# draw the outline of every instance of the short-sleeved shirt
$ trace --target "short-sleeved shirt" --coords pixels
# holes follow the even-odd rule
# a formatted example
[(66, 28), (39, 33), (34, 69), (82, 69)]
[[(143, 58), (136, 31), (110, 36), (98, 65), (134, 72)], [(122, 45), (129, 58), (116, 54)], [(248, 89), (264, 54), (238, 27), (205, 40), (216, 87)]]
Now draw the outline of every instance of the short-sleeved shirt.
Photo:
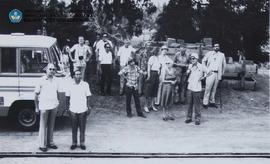
[(78, 84), (75, 83), (75, 81), (72, 81), (66, 92), (66, 96), (70, 97), (70, 108), (69, 110), (74, 113), (82, 113), (87, 111), (87, 97), (90, 96), (91, 96), (90, 87), (89, 89), (89, 84), (86, 82), (82, 81)]
[(137, 50), (132, 47), (133, 46), (128, 46), (128, 48), (125, 47), (125, 45), (121, 47), (120, 47), (118, 52), (117, 55), (118, 56), (120, 57), (120, 66), (122, 66), (122, 67), (126, 65), (128, 61), (129, 58), (131, 57), (132, 53), (136, 51)]
[[(70, 51), (72, 52), (75, 51), (75, 55), (74, 57), (75, 61), (74, 65), (77, 66), (84, 66), (86, 65), (86, 61), (85, 61), (87, 57), (87, 53), (91, 53), (91, 50), (89, 46), (85, 45), (75, 44), (71, 49)], [(80, 58), (84, 58), (82, 60), (78, 59)]]
[(159, 57), (155, 56), (151, 56), (149, 59), (148, 64), (151, 68), (149, 69), (155, 71), (160, 71), (161, 67), (161, 62), (159, 61)]
[(56, 78), (52, 77), (54, 78), (51, 79), (46, 76), (43, 76), (35, 87), (35, 91), (34, 92), (39, 95), (39, 109), (42, 110), (50, 110), (55, 108), (59, 105), (58, 96), (57, 98), (57, 93), (59, 89), (59, 84)]
[(137, 91), (138, 87), (138, 79), (140, 75), (140, 71), (141, 71), (138, 66), (134, 66), (136, 67), (133, 69), (131, 69), (131, 68), (129, 65), (125, 67), (118, 73), (120, 74), (124, 74), (126, 77), (126, 81), (127, 79), (126, 85), (129, 87), (134, 87)]
[(106, 42), (107, 44), (108, 42), (113, 49), (113, 45), (111, 41), (109, 40), (103, 41), (105, 40), (99, 40), (96, 44), (96, 51), (98, 51), (99, 58), (103, 55), (106, 50), (104, 46), (105, 46)]
[(102, 53), (102, 54), (99, 58), (100, 64), (112, 64), (113, 60), (112, 52), (108, 51), (110, 52), (105, 52), (107, 51), (103, 52)]
[(190, 75), (188, 81), (188, 89), (195, 92), (198, 92), (202, 90), (202, 86), (200, 78), (204, 76), (204, 72), (205, 73), (207, 72), (206, 67), (199, 63), (198, 62), (196, 66), (191, 64), (188, 66), (188, 70), (190, 70)]

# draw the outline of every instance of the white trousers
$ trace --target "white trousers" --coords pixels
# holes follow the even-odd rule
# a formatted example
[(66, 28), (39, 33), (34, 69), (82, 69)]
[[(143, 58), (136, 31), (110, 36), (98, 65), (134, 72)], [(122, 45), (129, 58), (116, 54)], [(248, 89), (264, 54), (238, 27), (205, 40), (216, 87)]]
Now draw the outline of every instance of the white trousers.
[(215, 96), (219, 80), (218, 79), (218, 74), (216, 73), (212, 73), (211, 75), (206, 78), (206, 82), (205, 91), (204, 95), (203, 102), (204, 105), (208, 105), (210, 103), (215, 103)]
[(49, 110), (41, 110), (40, 113), (40, 119), (39, 136), (39, 147), (41, 147), (43, 148), (50, 144), (54, 144), (53, 141), (53, 134), (55, 122), (55, 120), (57, 112), (57, 108)]

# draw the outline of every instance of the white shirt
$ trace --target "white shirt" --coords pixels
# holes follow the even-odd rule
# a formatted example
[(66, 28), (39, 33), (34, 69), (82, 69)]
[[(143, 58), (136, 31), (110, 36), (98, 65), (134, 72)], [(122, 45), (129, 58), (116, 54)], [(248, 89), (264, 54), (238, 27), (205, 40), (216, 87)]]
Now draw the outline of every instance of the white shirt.
[(113, 60), (112, 55), (112, 54), (109, 50), (109, 52), (106, 52), (106, 51), (101, 54), (103, 55), (100, 55), (99, 62), (100, 60), (100, 64), (112, 64), (112, 58)]
[(160, 60), (159, 62), (159, 57), (155, 56), (151, 56), (149, 59), (148, 64), (150, 66), (150, 70), (156, 71), (160, 71), (161, 65)]
[(162, 77), (166, 76), (164, 75), (166, 72), (166, 63), (169, 63), (167, 62), (172, 63), (173, 63), (173, 60), (167, 55), (162, 55), (162, 54), (158, 56), (158, 59), (161, 64), (161, 69), (160, 80), (162, 83), (163, 79)]
[(131, 57), (132, 53), (136, 51), (137, 50), (132, 47), (133, 46), (128, 46), (128, 47), (127, 49), (125, 45), (121, 47), (120, 47), (118, 52), (117, 55), (118, 56), (120, 57), (120, 66), (122, 66), (122, 67), (126, 65), (128, 61), (129, 58)]
[[(76, 51), (75, 52), (75, 57), (74, 55), (75, 63), (73, 63), (77, 66), (82, 66), (86, 64), (87, 52), (90, 54), (91, 54), (91, 50), (89, 46), (85, 45), (76, 44), (69, 50), (72, 52)], [(83, 60), (79, 60), (80, 55), (81, 56), (83, 57)]]
[(35, 87), (35, 91), (34, 92), (39, 95), (39, 103), (38, 103), (40, 111), (41, 110), (50, 110), (55, 108), (59, 105), (58, 96), (57, 98), (57, 93), (59, 89), (59, 84), (57, 80), (53, 77), (54, 78), (50, 79), (46, 76), (43, 76)]
[(218, 71), (218, 76), (219, 80), (220, 80), (225, 71), (226, 63), (225, 55), (221, 52), (209, 51), (211, 52), (206, 53), (202, 61), (203, 64), (205, 64), (209, 72), (210, 71)]
[(103, 41), (105, 40), (99, 40), (96, 44), (96, 52), (98, 52), (99, 59), (102, 55), (102, 53), (103, 55), (106, 50), (104, 46), (106, 43), (109, 43), (112, 49), (113, 47), (113, 45), (111, 41), (109, 40)]
[(202, 78), (207, 71), (205, 66), (204, 66), (198, 62), (197, 63), (196, 67), (195, 65), (194, 67), (191, 63), (188, 67), (188, 73), (190, 70), (190, 74), (188, 80), (188, 89), (194, 92), (197, 92), (202, 91), (202, 86), (200, 78)]
[(78, 84), (75, 83), (75, 81), (72, 81), (70, 85), (67, 90), (66, 95), (66, 96), (70, 97), (70, 108), (69, 110), (74, 113), (82, 113), (87, 111), (87, 97), (92, 95), (90, 91), (89, 84), (86, 82), (82, 81)]

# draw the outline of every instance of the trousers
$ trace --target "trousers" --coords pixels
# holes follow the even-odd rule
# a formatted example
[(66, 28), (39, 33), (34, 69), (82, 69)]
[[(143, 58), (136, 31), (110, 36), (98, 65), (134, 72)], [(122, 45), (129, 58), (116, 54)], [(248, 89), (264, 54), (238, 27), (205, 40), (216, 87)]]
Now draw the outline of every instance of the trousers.
[(55, 109), (47, 110), (41, 110), (40, 113), (40, 119), (39, 136), (39, 146), (43, 148), (47, 146), (47, 145), (54, 144), (53, 141), (53, 134), (55, 122), (55, 120), (57, 112), (57, 108), (53, 108)]
[(111, 92), (112, 76), (112, 65), (110, 64), (101, 64), (101, 72), (102, 70), (101, 77), (101, 81), (100, 83), (101, 87), (100, 85), (101, 89), (101, 93), (104, 93), (105, 85), (106, 84), (107, 86), (106, 91), (109, 95)]
[(193, 107), (194, 109), (195, 115), (195, 119), (196, 121), (200, 121), (201, 116), (200, 107), (200, 98), (201, 92), (197, 92), (189, 91), (190, 93), (190, 98), (189, 105), (187, 113), (187, 119), (192, 119), (193, 111)]
[(215, 96), (219, 80), (218, 79), (218, 74), (216, 73), (212, 73), (211, 75), (206, 78), (206, 82), (205, 91), (204, 95), (203, 102), (204, 105), (208, 105), (210, 101), (210, 103), (215, 103)]
[(136, 110), (138, 115), (141, 115), (142, 113), (140, 102), (138, 91), (139, 90), (137, 90), (134, 88), (133, 88), (126, 86), (126, 111), (128, 115), (131, 115), (132, 114), (131, 109), (131, 100), (132, 96), (133, 96), (135, 104)]
[(84, 145), (85, 141), (85, 133), (87, 116), (87, 112), (80, 113), (76, 113), (70, 112), (71, 123), (72, 127), (72, 144), (77, 144), (77, 133), (79, 128), (80, 132), (80, 144), (83, 145)]

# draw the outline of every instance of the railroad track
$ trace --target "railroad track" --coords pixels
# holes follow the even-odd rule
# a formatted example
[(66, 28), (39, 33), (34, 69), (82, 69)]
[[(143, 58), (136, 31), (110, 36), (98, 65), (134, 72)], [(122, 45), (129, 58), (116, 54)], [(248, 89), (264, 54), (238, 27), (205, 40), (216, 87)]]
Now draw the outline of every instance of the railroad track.
[(41, 152), (0, 152), (0, 158), (9, 158), (36, 157), (64, 157), (83, 158), (270, 158), (270, 153), (113, 153), (91, 152)]

